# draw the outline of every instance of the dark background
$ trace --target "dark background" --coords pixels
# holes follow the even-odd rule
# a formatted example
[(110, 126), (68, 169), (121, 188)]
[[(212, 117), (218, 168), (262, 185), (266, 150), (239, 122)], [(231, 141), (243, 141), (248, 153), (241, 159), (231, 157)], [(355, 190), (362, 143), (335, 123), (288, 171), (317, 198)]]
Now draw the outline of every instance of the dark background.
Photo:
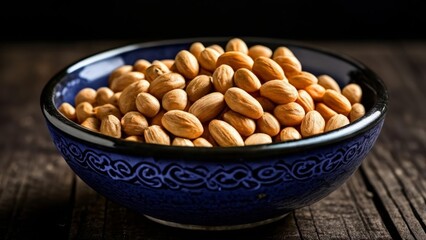
[(2, 31), (1, 41), (49, 40), (53, 41), (68, 40), (118, 39), (141, 40), (211, 36), (253, 36), (311, 40), (354, 40), (374, 39), (379, 40), (410, 39), (425, 39), (426, 20), (425, 9), (420, 1), (409, 0), (347, 1), (332, 0), (328, 1), (301, 0), (285, 1), (264, 0), (240, 1), (214, 1), (198, 0), (184, 1), (180, 0), (168, 2), (162, 1), (113, 1), (60, 1), (50, 2), (31, 1), (27, 3), (20, 1), (8, 2), (11, 6), (2, 8), (0, 16)]

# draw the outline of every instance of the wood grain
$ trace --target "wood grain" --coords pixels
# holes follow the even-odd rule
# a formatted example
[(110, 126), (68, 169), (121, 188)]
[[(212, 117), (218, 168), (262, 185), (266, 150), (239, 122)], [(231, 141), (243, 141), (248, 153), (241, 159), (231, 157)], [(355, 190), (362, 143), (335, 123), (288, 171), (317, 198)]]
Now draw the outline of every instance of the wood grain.
[(311, 43), (316, 45), (346, 54), (360, 61), (377, 73), (384, 81), (388, 88), (390, 99), (389, 109), (383, 129), (374, 147), (357, 172), (339, 189), (320, 201), (308, 207), (298, 209), (280, 221), (256, 228), (236, 231), (208, 232), (183, 230), (159, 225), (132, 211), (108, 200), (94, 191), (75, 175), (60, 156), (50, 139), (39, 106), (39, 95), (43, 86), (51, 76), (60, 69), (85, 56), (99, 51), (127, 44), (123, 41), (82, 41), (78, 42), (36, 42), (4, 43), (0, 45), (0, 131), (3, 135), (0, 139), (0, 239), (140, 239), (144, 240), (217, 239), (426, 239), (426, 109), (424, 105), (426, 101), (426, 43), (413, 41), (376, 42), (372, 41), (356, 42), (337, 42), (327, 41)]

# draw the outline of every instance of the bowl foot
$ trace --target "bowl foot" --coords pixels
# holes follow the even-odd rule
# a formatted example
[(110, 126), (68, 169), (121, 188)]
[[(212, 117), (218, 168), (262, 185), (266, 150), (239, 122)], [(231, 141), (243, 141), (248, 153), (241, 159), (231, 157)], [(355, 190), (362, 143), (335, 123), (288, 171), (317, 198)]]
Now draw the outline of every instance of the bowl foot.
[(151, 220), (160, 224), (172, 227), (184, 229), (195, 230), (215, 231), (232, 230), (236, 230), (256, 227), (277, 221), (283, 218), (289, 214), (287, 213), (284, 214), (277, 217), (271, 218), (256, 222), (242, 224), (232, 225), (212, 225), (214, 226), (206, 225), (187, 224), (181, 223), (173, 222), (160, 219), (147, 215), (143, 215), (147, 218)]

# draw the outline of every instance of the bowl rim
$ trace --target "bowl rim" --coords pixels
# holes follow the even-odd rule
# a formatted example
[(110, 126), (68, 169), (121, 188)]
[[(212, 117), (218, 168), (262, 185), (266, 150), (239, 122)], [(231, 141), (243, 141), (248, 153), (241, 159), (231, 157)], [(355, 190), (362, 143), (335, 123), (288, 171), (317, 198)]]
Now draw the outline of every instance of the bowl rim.
[(387, 88), (383, 81), (374, 71), (358, 60), (345, 54), (336, 52), (333, 50), (320, 47), (302, 41), (278, 38), (243, 36), (238, 38), (253, 42), (260, 42), (285, 45), (309, 50), (333, 57), (354, 66), (369, 78), (374, 80), (378, 89), (373, 89), (379, 92), (376, 103), (359, 119), (341, 128), (314, 136), (283, 142), (245, 146), (225, 147), (194, 147), (153, 144), (129, 141), (108, 136), (87, 129), (68, 119), (58, 111), (54, 103), (54, 90), (56, 86), (66, 75), (91, 63), (133, 50), (166, 45), (191, 43), (196, 41), (205, 42), (224, 42), (234, 37), (224, 36), (222, 37), (197, 37), (156, 40), (126, 44), (97, 52), (78, 59), (61, 69), (49, 79), (43, 88), (40, 97), (40, 106), (46, 121), (60, 131), (76, 140), (82, 141), (91, 146), (114, 152), (118, 152), (138, 156), (153, 156), (191, 159), (203, 157), (206, 161), (210, 159), (216, 161), (227, 158), (250, 159), (303, 151), (335, 143), (352, 137), (367, 131), (384, 119), (387, 111), (389, 98)]

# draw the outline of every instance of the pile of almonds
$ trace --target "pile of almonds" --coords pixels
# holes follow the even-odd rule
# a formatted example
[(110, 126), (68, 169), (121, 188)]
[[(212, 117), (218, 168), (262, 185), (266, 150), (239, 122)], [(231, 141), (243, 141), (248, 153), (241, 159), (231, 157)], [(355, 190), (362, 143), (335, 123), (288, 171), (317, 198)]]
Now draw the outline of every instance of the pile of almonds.
[(207, 46), (200, 42), (193, 42), (189, 49), (179, 51), (173, 59), (160, 59), (150, 62), (145, 59), (139, 59), (132, 65), (121, 65), (109, 74), (108, 85), (97, 89), (89, 88), (82, 89), (76, 94), (74, 105), (64, 102), (57, 108), (65, 117), (91, 130), (117, 138), (148, 143), (181, 146), (212, 147), (243, 146), (301, 139), (333, 130), (344, 126), (365, 115), (365, 107), (361, 104), (362, 90), (358, 84), (350, 83), (341, 88), (331, 76), (325, 74), (317, 76), (303, 69), (301, 63), (291, 50), (284, 45), (273, 49), (263, 45), (248, 46), (241, 38), (231, 38), (224, 47), (216, 44)]

